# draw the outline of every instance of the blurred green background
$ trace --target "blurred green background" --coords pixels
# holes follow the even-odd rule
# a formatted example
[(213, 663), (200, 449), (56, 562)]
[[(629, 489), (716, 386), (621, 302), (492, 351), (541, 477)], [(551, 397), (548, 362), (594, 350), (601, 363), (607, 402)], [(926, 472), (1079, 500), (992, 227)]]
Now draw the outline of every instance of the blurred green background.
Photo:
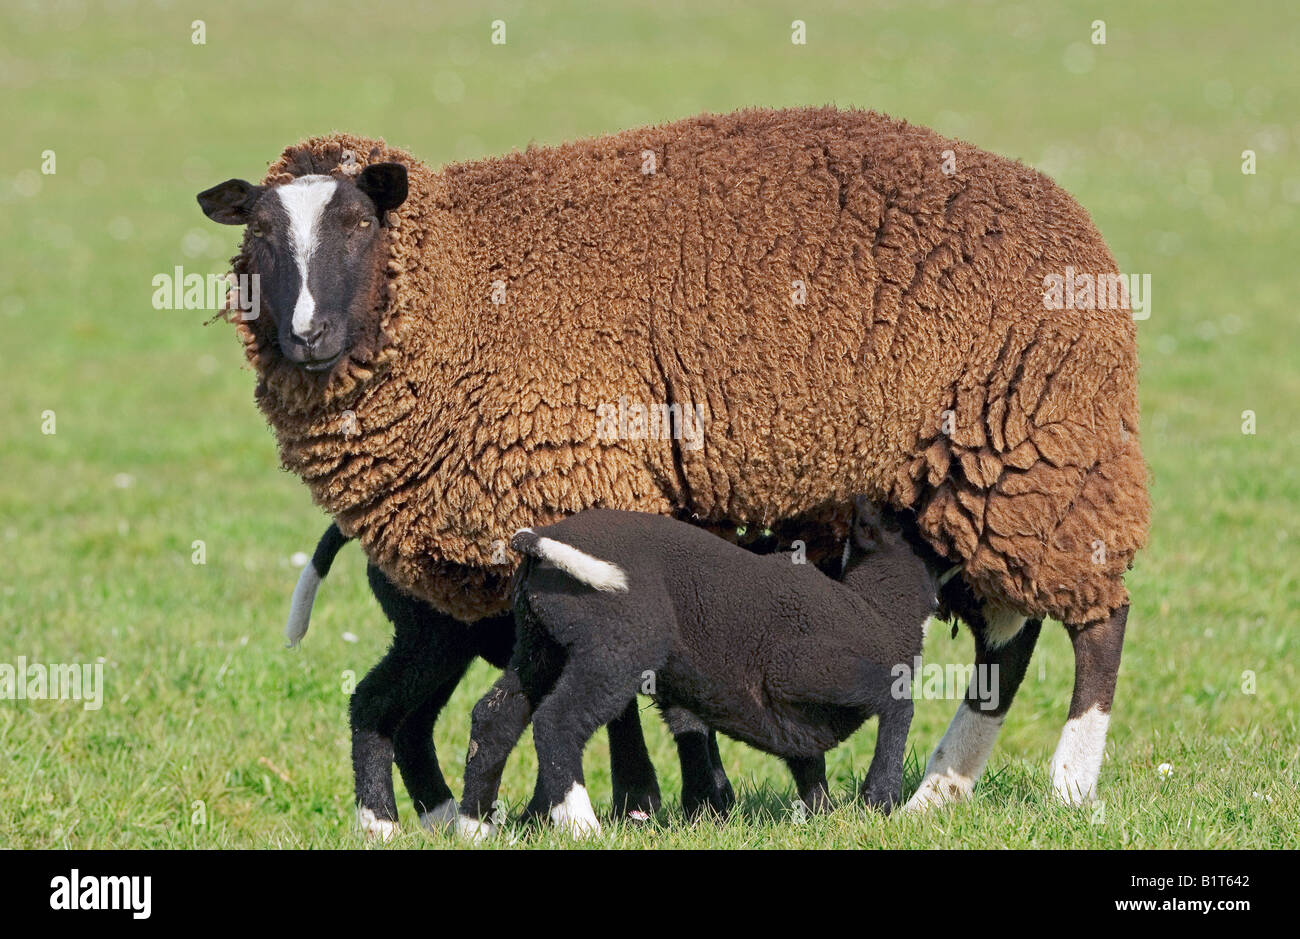
[[(151, 3), (113, 2), (6, 3), (0, 17), (0, 95), (7, 121), (0, 173), (0, 661), (105, 662), (105, 705), (93, 712), (72, 701), (0, 701), (0, 846), (355, 846), (345, 687), (379, 659), (391, 632), (366, 588), (361, 552), (348, 547), (319, 597), (312, 632), (299, 652), (283, 651), (280, 630), (297, 572), (291, 555), (310, 550), (326, 521), (299, 482), (279, 470), (272, 438), (252, 403), (252, 379), (229, 328), (196, 311), (154, 310), (152, 278), (183, 264), (187, 272), (223, 273), (239, 234), (203, 219), (193, 194), (229, 176), (256, 178), (289, 142), (335, 129), (383, 137), (434, 165), (739, 106), (835, 105), (874, 108), (1024, 161), (1052, 175), (1090, 210), (1124, 270), (1152, 275), (1152, 318), (1139, 324), (1144, 439), (1155, 507), (1151, 542), (1130, 578), (1133, 606), (1099, 809), (1065, 810), (1048, 801), (1047, 763), (1068, 703), (1073, 658), (1062, 630), (1049, 625), (974, 802), (928, 818), (878, 820), (846, 799), (871, 757), (872, 725), (828, 757), (833, 791), (846, 803), (831, 816), (800, 823), (783, 765), (730, 742), (723, 753), (742, 800), (728, 824), (688, 827), (675, 812), (678, 778), (672, 745), (651, 713), (643, 719), (671, 810), (649, 829), (613, 828), (609, 846), (1298, 846), (1300, 731), (1297, 726), (1300, 499), (1295, 249), (1300, 197), (1300, 130), (1293, 46), (1300, 17), (1293, 2), (1219, 3), (672, 3)], [(435, 735), (450, 783), (459, 792), (470, 708), (493, 674), (478, 665), (446, 710)], [(922, 764), (953, 712), (954, 700), (920, 702), (910, 744)], [(933, 629), (925, 651), (930, 662), (969, 662), (970, 638)], [(532, 785), (531, 744), (513, 757), (503, 794), (521, 806)], [(597, 809), (609, 803), (604, 735), (587, 759)], [(451, 843), (418, 833), (399, 781), (405, 846)], [(806, 22), (806, 46), (791, 43), (793, 19)], [(549, 845), (552, 835), (519, 833), (523, 844)], [(489, 41), (496, 19), (506, 22), (506, 44)], [(194, 541), (205, 542), (206, 564), (191, 563)], [(1244, 150), (1255, 152), (1256, 173), (1242, 173)]]

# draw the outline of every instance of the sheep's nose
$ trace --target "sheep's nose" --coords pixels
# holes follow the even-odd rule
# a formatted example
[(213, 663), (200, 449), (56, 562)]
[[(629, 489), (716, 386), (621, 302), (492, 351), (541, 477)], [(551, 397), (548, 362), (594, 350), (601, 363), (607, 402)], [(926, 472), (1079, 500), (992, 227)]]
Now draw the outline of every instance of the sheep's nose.
[(317, 345), (326, 333), (326, 325), (322, 323), (318, 324), (313, 323), (304, 331), (295, 331), (294, 335), (309, 347)]

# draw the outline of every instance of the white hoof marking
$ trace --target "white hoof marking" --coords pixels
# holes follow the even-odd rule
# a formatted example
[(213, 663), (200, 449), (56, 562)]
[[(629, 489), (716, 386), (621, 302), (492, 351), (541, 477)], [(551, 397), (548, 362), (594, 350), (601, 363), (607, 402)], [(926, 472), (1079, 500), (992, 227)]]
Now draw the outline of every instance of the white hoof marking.
[(1092, 801), (1096, 794), (1096, 785), (1103, 757), (1110, 715), (1095, 706), (1079, 717), (1068, 720), (1063, 730), (1056, 750), (1051, 762), (1051, 776), (1054, 793), (1062, 803), (1077, 806)]
[(601, 829), (585, 788), (580, 784), (574, 783), (562, 803), (553, 807), (550, 812), (551, 821), (558, 828), (567, 832), (577, 839), (600, 835)]
[(462, 815), (456, 815), (456, 831), (459, 836), (468, 840), (475, 844), (480, 844), (496, 834), (497, 828), (491, 822)]
[(361, 807), (358, 811), (358, 823), (367, 840), (378, 840), (384, 843), (388, 842), (398, 832), (398, 824), (394, 821), (378, 818), (372, 809)]
[(971, 793), (984, 768), (1002, 726), (1003, 718), (980, 713), (973, 710), (963, 700), (946, 731), (928, 762), (921, 785), (904, 807), (904, 812), (917, 812), (966, 799)]
[(430, 832), (439, 832), (454, 824), (458, 817), (458, 807), (454, 799), (448, 799), (433, 809), (422, 813), (419, 817), (421, 825)]

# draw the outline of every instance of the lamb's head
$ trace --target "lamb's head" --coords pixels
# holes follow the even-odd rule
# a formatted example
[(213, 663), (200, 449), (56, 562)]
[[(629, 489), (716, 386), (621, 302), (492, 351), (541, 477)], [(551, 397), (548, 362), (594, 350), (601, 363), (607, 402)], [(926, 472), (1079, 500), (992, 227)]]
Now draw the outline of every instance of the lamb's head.
[(204, 213), (217, 223), (248, 226), (245, 244), (249, 274), (258, 276), (261, 304), (273, 319), (279, 353), (289, 362), (307, 371), (326, 372), (348, 353), (357, 338), (360, 324), (372, 305), (372, 296), (382, 259), (383, 241), (377, 234), (387, 212), (401, 205), (407, 197), (407, 170), (402, 164), (389, 162), (368, 165), (353, 179), (322, 175), (303, 175), (280, 185), (260, 186), (235, 178), (201, 192), (197, 198)]
[(853, 589), (886, 597), (895, 602), (904, 602), (928, 613), (938, 609), (938, 577), (943, 560), (920, 539), (911, 512), (900, 512), (859, 495), (855, 500), (853, 520), (842, 563), (842, 581)]
[(899, 513), (864, 496), (858, 495), (854, 501), (854, 510), (849, 537), (846, 544), (842, 567), (846, 570), (873, 556), (896, 553), (911, 553), (911, 547), (902, 530), (902, 523)]

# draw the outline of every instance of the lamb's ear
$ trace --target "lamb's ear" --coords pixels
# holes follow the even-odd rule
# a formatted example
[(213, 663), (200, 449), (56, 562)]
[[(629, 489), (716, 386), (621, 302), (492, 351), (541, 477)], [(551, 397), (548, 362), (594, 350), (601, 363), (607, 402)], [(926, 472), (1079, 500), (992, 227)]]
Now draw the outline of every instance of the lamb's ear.
[(241, 179), (230, 179), (198, 194), (197, 200), (205, 215), (218, 223), (232, 225), (242, 225), (249, 221), (252, 209), (265, 191), (265, 187), (257, 186)]
[(400, 163), (387, 162), (370, 165), (364, 168), (358, 176), (356, 182), (357, 187), (372, 200), (380, 217), (385, 213), (400, 206), (406, 199), (408, 194), (408, 181), (406, 167)]
[(856, 496), (855, 501), (851, 537), (858, 547), (865, 552), (872, 552), (879, 548), (881, 514), (879, 506), (864, 496)]

